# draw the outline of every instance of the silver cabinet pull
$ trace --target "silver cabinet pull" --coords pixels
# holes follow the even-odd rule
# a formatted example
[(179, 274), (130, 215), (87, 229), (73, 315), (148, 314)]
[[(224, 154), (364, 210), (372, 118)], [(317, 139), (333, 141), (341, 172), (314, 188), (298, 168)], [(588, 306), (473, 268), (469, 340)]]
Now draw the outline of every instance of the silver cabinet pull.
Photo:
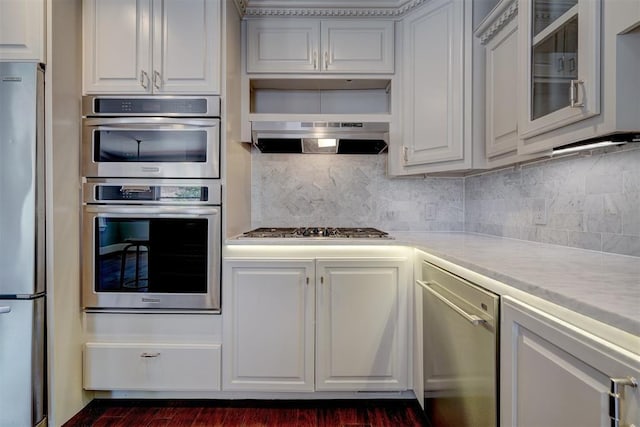
[(317, 65), (318, 53), (315, 49), (313, 52), (313, 69), (316, 70), (317, 70)]
[(145, 90), (148, 89), (149, 83), (149, 77), (145, 70), (141, 70), (140, 77), (140, 83), (141, 85)]
[(0, 314), (7, 313), (11, 312), (11, 307), (9, 306), (0, 306)]
[(160, 352), (158, 352), (150, 353), (144, 352), (140, 354), (141, 359), (142, 358), (156, 358), (160, 356)]
[(161, 88), (161, 74), (156, 70), (154, 70), (153, 75), (153, 84), (155, 88), (155, 89), (160, 90)]
[(625, 378), (611, 378), (610, 381), (609, 404), (609, 414), (611, 422), (611, 427), (620, 427), (621, 405), (621, 395), (624, 387), (629, 387), (634, 388), (638, 387), (638, 383), (636, 379), (632, 377), (627, 377)]
[(571, 108), (580, 108), (584, 107), (584, 103), (583, 102), (579, 103), (578, 100), (578, 86), (584, 84), (584, 80), (571, 80), (570, 83), (570, 104)]
[(325, 51), (324, 54), (324, 69), (327, 70), (328, 70), (329, 60), (329, 55), (328, 51)]
[(476, 326), (481, 324), (486, 323), (486, 320), (476, 315), (469, 314), (464, 310), (440, 294), (431, 288), (430, 283), (418, 280), (416, 282), (433, 295), (452, 309), (466, 320)]

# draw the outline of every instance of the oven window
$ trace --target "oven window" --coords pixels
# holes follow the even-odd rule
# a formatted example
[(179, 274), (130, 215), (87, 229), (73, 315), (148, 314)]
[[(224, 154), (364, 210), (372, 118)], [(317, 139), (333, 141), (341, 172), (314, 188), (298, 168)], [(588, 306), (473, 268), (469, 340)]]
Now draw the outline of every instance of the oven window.
[(94, 162), (206, 162), (207, 152), (207, 142), (208, 134), (206, 130), (95, 130), (93, 135), (94, 141)]
[(207, 254), (208, 220), (203, 218), (95, 218), (95, 292), (104, 292), (183, 293), (207, 293), (207, 280), (208, 258)]

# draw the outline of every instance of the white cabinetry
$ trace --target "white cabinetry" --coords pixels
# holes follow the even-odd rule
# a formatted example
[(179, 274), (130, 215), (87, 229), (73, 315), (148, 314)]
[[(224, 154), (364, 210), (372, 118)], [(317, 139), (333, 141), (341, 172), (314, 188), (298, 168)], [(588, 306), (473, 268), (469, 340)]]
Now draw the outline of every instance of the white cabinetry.
[(313, 391), (314, 359), (314, 261), (310, 259), (299, 260), (274, 260), (230, 261), (225, 263), (225, 287), (223, 292), (224, 322), (224, 390)]
[[(625, 386), (623, 381), (630, 377), (640, 378), (640, 360), (638, 356), (604, 341), (541, 311), (508, 297), (503, 297), (503, 324), (501, 338), (501, 417), (503, 425), (517, 427), (542, 426), (583, 426), (638, 425), (640, 421), (640, 393), (637, 387)], [(614, 406), (619, 408), (619, 424), (614, 424), (611, 415), (615, 415)], [(619, 396), (610, 396), (614, 382), (618, 382)]]
[(83, 387), (88, 390), (119, 391), (199, 391), (220, 391), (221, 349), (221, 315), (205, 314), (101, 313), (85, 313), (84, 320), (87, 337), (83, 353)]
[(433, 0), (409, 13), (398, 26), (401, 35), (402, 99), (398, 134), (390, 146), (389, 172), (393, 175), (400, 175), (468, 169), (474, 167), (472, 115), (483, 108), (477, 104), (481, 98), (473, 94), (473, 68), (480, 70), (481, 63), (473, 64), (472, 48), (473, 38), (471, 32), (472, 3), (455, 0)]
[(217, 94), (220, 90), (220, 0), (115, 0), (109, 1), (83, 0), (83, 30), (84, 58), (83, 73), (84, 93), (96, 94), (105, 93), (136, 94)]
[(247, 73), (315, 73), (322, 72), (337, 73), (394, 73), (393, 41), (394, 23), (390, 21), (372, 19), (362, 20), (325, 20), (277, 18), (275, 19), (255, 19), (247, 21), (246, 41)]
[(544, 0), (521, 0), (519, 18), (522, 63), (521, 72), (521, 135), (526, 138), (587, 118), (600, 112), (600, 0), (576, 0), (555, 3)]
[(316, 355), (316, 389), (329, 391), (348, 390), (402, 390), (407, 387), (407, 312), (404, 303), (406, 299), (406, 284), (401, 282), (403, 270), (400, 262), (394, 261), (323, 259), (317, 261), (317, 275), (319, 279), (317, 294)]
[(520, 140), (518, 149), (520, 153), (531, 153), (615, 133), (640, 133), (640, 110), (638, 102), (640, 91), (637, 76), (640, 65), (640, 3), (634, 0), (575, 0), (564, 2), (551, 2), (540, 0), (519, 0), (519, 53), (520, 57), (518, 91)]
[(225, 261), (223, 287), (224, 327), (223, 390), (268, 391), (359, 391), (405, 390), (407, 386), (407, 365), (406, 260), (397, 258), (287, 259), (231, 259)]
[(7, 61), (24, 61), (45, 62), (45, 0), (29, 0), (11, 1), (1, 0), (0, 5), (0, 60)]
[(488, 163), (492, 163), (508, 162), (515, 161), (518, 144), (517, 87), (518, 69), (518, 54), (517, 0), (503, 2), (483, 23), (478, 31), (485, 48), (485, 153)]

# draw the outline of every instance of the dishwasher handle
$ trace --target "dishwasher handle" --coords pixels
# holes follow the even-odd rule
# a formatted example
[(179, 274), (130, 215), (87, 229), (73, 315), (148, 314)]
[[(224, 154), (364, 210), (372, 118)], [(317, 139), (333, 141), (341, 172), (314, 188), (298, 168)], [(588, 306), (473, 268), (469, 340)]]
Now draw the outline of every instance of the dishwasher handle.
[(486, 320), (476, 315), (470, 314), (448, 299), (430, 287), (430, 282), (426, 282), (419, 280), (415, 281), (426, 290), (436, 297), (441, 301), (452, 309), (466, 320), (475, 326), (477, 326), (486, 323)]

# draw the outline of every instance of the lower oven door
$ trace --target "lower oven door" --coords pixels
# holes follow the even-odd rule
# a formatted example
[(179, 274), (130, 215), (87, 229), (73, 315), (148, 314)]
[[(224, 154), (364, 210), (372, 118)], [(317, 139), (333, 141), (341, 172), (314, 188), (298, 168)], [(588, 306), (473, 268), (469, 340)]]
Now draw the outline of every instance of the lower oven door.
[(220, 310), (221, 221), (220, 206), (196, 207), (149, 206), (115, 206), (85, 205), (83, 212), (83, 226), (82, 299), (84, 308), (115, 309), (194, 309)]

